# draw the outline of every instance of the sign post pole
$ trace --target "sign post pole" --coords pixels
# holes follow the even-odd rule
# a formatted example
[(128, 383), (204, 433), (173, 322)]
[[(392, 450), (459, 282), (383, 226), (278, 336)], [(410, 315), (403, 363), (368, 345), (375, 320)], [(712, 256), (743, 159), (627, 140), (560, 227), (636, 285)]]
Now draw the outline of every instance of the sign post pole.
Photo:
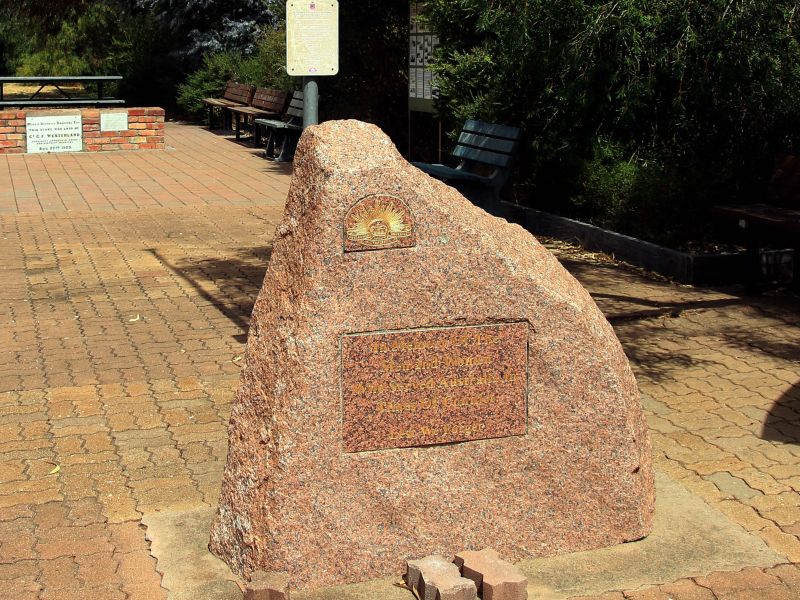
[(302, 78), (302, 87), (304, 95), (303, 112), (303, 127), (305, 128), (311, 125), (319, 124), (318, 111), (318, 104), (319, 98), (317, 78), (308, 76)]
[(302, 77), (303, 103), (303, 127), (319, 123), (318, 107), (319, 103), (318, 81), (320, 77), (338, 74), (338, 0), (289, 0), (286, 4), (287, 57), (286, 68), (288, 74)]

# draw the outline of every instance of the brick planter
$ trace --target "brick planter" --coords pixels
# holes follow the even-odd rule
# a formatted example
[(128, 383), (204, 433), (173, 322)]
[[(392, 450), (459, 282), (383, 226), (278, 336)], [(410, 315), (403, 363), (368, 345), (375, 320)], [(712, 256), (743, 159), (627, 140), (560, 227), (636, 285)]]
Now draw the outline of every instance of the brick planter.
[[(28, 152), (27, 139), (27, 119), (33, 117), (74, 117), (80, 114), (82, 134), (81, 150), (87, 152), (165, 149), (164, 127), (165, 111), (160, 108), (144, 108), (100, 109), (95, 108), (77, 109), (24, 109), (0, 111), (0, 154), (12, 154)], [(125, 129), (110, 129), (120, 125), (122, 120), (120, 115), (127, 115), (127, 125)], [(120, 120), (115, 125), (110, 121), (115, 117)], [(104, 120), (108, 125), (102, 127)]]

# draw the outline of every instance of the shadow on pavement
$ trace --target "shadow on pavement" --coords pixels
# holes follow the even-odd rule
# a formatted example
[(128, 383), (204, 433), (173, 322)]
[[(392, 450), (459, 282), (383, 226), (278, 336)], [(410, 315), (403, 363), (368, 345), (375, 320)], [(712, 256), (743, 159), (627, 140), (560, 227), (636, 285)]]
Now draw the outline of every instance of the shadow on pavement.
[(773, 405), (762, 427), (760, 438), (765, 440), (796, 444), (800, 444), (800, 380), (790, 386)]
[(191, 286), (204, 299), (210, 303), (241, 330), (241, 334), (233, 337), (240, 342), (246, 341), (250, 318), (255, 301), (260, 290), (272, 251), (272, 245), (259, 247), (245, 248), (234, 251), (234, 256), (223, 258), (187, 258), (173, 263), (156, 249), (149, 250), (164, 266)]

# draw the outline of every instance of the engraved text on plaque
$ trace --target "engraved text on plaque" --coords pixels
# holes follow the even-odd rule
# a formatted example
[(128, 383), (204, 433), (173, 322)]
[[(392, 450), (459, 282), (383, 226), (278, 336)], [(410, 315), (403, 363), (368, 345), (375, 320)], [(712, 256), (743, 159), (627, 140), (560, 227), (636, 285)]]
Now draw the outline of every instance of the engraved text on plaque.
[(526, 322), (492, 325), (436, 328), (379, 333), (351, 334), (342, 336), (342, 421), (344, 450), (350, 452), (428, 445), (526, 434), (527, 343), (528, 327)]

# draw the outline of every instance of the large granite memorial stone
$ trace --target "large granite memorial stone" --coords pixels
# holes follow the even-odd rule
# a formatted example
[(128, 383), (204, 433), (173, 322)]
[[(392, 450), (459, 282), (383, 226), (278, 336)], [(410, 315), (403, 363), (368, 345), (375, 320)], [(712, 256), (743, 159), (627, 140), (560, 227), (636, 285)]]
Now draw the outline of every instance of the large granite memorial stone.
[(524, 229), (488, 215), (453, 190), (409, 165), (379, 128), (356, 121), (341, 121), (310, 127), (301, 138), (284, 218), (277, 230), (271, 260), (253, 312), (244, 368), (229, 424), (229, 451), (218, 513), (212, 528), (210, 548), (245, 578), (254, 571), (288, 571), (294, 587), (312, 588), (402, 573), (404, 560), (490, 546), (511, 560), (595, 548), (642, 538), (650, 531), (655, 501), (650, 447), (635, 380), (612, 328), (582, 286)]

